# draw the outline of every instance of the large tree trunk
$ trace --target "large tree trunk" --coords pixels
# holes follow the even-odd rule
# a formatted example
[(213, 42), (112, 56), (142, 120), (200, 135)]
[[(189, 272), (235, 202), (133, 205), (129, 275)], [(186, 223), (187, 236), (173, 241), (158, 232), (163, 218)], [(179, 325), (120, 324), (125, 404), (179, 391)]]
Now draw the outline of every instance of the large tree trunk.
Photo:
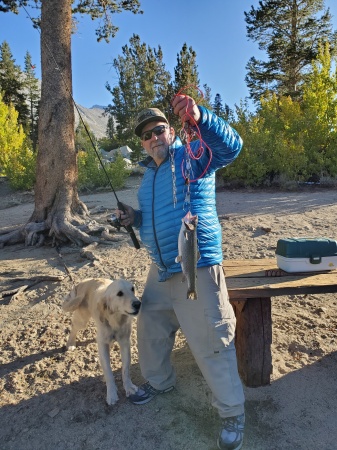
[(38, 134), (39, 150), (37, 161), (37, 180), (35, 188), (35, 210), (32, 218), (37, 221), (50, 220), (57, 211), (67, 212), (72, 207), (77, 207), (78, 201), (76, 186), (77, 175), (76, 168), (76, 155), (74, 143), (74, 107), (71, 96), (72, 90), (71, 59), (71, 0), (44, 0), (42, 4), (41, 27), (41, 56), (42, 76), (39, 130)]
[(18, 230), (0, 238), (0, 245), (24, 241), (29, 245), (43, 242), (46, 235), (62, 241), (70, 240), (80, 245), (97, 240), (87, 234), (89, 230), (85, 223), (88, 213), (86, 206), (80, 201), (77, 191), (77, 165), (74, 141), (75, 137), (74, 124), (74, 106), (72, 98), (71, 33), (72, 27), (71, 0), (42, 0), (41, 33), (42, 80), (38, 138), (39, 146), (37, 161), (37, 177), (35, 189), (35, 209), (28, 224)]
[(76, 154), (74, 142), (74, 105), (72, 99), (71, 46), (71, 31), (72, 27), (71, 0), (43, 0), (42, 4), (41, 27), (41, 53), (42, 77), (39, 131), (39, 151), (37, 161), (37, 180), (35, 188), (35, 209), (30, 222), (45, 223), (50, 232), (60, 238), (69, 234), (73, 220), (79, 214), (83, 215), (87, 210), (79, 200), (77, 190), (77, 169)]

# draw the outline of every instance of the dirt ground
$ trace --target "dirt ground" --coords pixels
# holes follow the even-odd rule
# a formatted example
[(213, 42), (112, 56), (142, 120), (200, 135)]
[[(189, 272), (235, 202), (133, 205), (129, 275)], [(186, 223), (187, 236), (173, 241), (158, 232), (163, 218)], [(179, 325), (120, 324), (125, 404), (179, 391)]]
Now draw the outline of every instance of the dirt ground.
[[(72, 246), (63, 246), (58, 253), (53, 247), (32, 248), (20, 244), (0, 249), (0, 349), (0, 450), (9, 450), (215, 450), (219, 423), (216, 411), (210, 405), (211, 394), (192, 357), (182, 334), (178, 334), (172, 358), (178, 375), (177, 387), (173, 392), (159, 397), (147, 405), (135, 406), (128, 402), (122, 388), (118, 345), (112, 346), (111, 359), (117, 382), (120, 400), (116, 406), (105, 406), (105, 385), (99, 365), (94, 326), (90, 326), (78, 335), (78, 348), (73, 352), (65, 352), (65, 345), (70, 327), (70, 314), (64, 313), (61, 307), (64, 296), (71, 290), (72, 283), (66, 272), (66, 267), (75, 281), (94, 276), (124, 277), (134, 282), (137, 292), (141, 297), (150, 260), (145, 249), (135, 250), (125, 232), (116, 230), (116, 241), (108, 245), (88, 248), (84, 251)], [(245, 388), (246, 402), (246, 428), (244, 450), (337, 449), (337, 433), (336, 419), (337, 399), (337, 295), (275, 297), (272, 302), (273, 326), (273, 372), (271, 385), (258, 388)], [(217, 195), (218, 214), (223, 228), (223, 249), (225, 259), (274, 257), (277, 240), (282, 237), (327, 237), (336, 239), (337, 191), (308, 188), (295, 192), (279, 192), (219, 191)], [(13, 194), (5, 183), (0, 183), (0, 232), (26, 222), (33, 209), (32, 193)], [(115, 200), (111, 192), (81, 196), (92, 212), (93, 218), (104, 223), (115, 207)], [(140, 178), (129, 179), (127, 188), (118, 192), (120, 201), (137, 206), (136, 193)], [(134, 321), (132, 340), (132, 379), (137, 385), (143, 381), (138, 363)], [(8, 295), (22, 286), (22, 290), (13, 295)]]

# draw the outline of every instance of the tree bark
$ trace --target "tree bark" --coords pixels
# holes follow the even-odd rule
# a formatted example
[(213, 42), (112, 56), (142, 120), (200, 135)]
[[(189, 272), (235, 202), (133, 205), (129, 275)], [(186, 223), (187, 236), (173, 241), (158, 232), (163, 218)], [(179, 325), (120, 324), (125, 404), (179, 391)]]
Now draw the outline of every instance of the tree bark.
[(45, 221), (50, 229), (55, 221), (64, 220), (78, 213), (82, 214), (87, 210), (80, 202), (77, 191), (77, 167), (75, 145), (74, 120), (74, 105), (72, 99), (71, 47), (71, 29), (72, 25), (71, 0), (43, 0), (41, 13), (41, 55), (42, 77), (40, 113), (38, 138), (39, 142), (39, 149), (37, 161), (37, 179), (35, 189), (35, 208), (31, 221), (39, 222)]

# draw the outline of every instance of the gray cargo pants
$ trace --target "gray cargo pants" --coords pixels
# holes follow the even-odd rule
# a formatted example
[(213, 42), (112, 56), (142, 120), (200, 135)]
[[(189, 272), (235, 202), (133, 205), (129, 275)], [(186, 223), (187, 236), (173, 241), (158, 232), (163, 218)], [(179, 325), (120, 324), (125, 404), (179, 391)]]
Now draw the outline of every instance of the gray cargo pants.
[(139, 361), (143, 377), (155, 388), (162, 390), (175, 384), (176, 378), (174, 369), (171, 363), (170, 357), (174, 344), (176, 331), (181, 328), (193, 355), (213, 395), (212, 405), (218, 409), (221, 418), (239, 415), (244, 412), (244, 395), (241, 381), (238, 374), (236, 354), (234, 340), (236, 320), (233, 309), (229, 301), (224, 273), (221, 265), (199, 268), (197, 282), (198, 300), (186, 300), (187, 283), (182, 281), (182, 273), (175, 274), (165, 282), (159, 282), (157, 269), (155, 265), (151, 265), (142, 299), (142, 305), (138, 318), (138, 341)]

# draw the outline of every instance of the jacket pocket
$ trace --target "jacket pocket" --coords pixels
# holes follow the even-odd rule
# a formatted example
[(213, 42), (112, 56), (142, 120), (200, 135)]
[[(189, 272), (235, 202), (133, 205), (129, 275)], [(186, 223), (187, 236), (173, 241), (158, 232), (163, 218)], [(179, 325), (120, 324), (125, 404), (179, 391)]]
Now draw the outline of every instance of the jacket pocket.
[(206, 309), (205, 312), (208, 328), (208, 334), (209, 344), (210, 348), (213, 353), (220, 353), (226, 350), (233, 340), (234, 340), (235, 334), (236, 319), (232, 317), (228, 317), (228, 308), (225, 307), (223, 308)]

